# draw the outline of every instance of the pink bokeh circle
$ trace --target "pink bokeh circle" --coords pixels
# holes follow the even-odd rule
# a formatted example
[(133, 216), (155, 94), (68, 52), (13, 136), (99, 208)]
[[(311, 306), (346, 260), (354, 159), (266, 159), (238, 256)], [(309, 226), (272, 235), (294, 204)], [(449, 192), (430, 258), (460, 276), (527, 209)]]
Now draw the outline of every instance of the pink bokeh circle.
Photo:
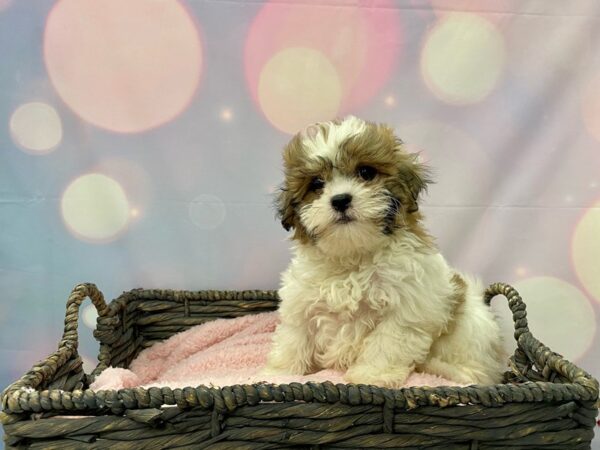
[(52, 84), (64, 102), (81, 118), (101, 128), (122, 133), (140, 132), (164, 124), (179, 115), (190, 104), (199, 83), (202, 63), (202, 48), (198, 30), (191, 16), (178, 1), (106, 0), (99, 2), (84, 0), (60, 0), (54, 5), (47, 18), (43, 44), (46, 67)]
[(334, 67), (341, 81), (342, 96), (338, 114), (344, 114), (363, 105), (376, 95), (389, 78), (399, 57), (403, 39), (399, 15), (391, 0), (361, 1), (356, 4), (335, 5), (313, 2), (294, 4), (269, 0), (259, 12), (250, 27), (245, 44), (244, 61), (246, 79), (253, 99), (260, 105), (258, 88), (263, 68), (277, 53), (290, 48), (307, 48), (321, 53)]

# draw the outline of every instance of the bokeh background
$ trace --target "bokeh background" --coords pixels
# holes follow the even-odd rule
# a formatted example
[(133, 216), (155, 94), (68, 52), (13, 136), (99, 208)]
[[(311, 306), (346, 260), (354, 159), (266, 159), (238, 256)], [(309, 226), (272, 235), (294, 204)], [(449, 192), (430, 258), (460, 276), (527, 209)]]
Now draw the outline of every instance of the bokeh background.
[[(0, 0), (0, 389), (55, 349), (61, 334), (65, 301), (74, 284), (94, 281), (109, 299), (131, 288), (224, 289), (274, 288), (289, 259), (287, 236), (274, 217), (272, 194), (282, 178), (280, 151), (291, 135), (308, 123), (350, 114), (391, 124), (407, 144), (433, 166), (436, 180), (423, 204), (428, 225), (448, 259), (460, 269), (480, 275), (486, 282), (507, 281), (519, 287), (528, 305), (531, 329), (540, 339), (596, 376), (600, 375), (600, 350), (597, 335), (600, 304), (600, 4), (595, 0), (550, 1), (544, 0), (328, 0), (222, 1), (180, 0)], [(94, 366), (97, 347), (91, 335), (96, 315), (91, 305), (82, 311), (81, 350), (88, 370)], [(496, 301), (510, 350), (514, 348), (506, 304)]]

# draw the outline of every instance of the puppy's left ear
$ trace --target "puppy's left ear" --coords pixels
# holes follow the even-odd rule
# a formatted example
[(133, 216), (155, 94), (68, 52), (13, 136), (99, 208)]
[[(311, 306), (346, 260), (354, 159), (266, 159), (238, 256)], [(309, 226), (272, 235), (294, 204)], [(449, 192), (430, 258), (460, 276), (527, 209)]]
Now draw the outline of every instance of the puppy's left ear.
[(406, 213), (413, 213), (419, 210), (418, 204), (421, 194), (426, 191), (429, 184), (432, 183), (431, 174), (429, 167), (419, 161), (419, 154), (414, 154), (402, 153), (402, 162), (400, 165), (399, 177), (404, 189), (404, 202), (406, 206)]

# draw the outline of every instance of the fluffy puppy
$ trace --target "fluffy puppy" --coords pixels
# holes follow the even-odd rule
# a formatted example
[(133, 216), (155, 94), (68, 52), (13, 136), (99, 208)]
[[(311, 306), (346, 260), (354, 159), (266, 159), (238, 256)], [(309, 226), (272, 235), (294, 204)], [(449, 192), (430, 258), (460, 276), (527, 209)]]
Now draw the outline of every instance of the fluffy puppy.
[(417, 155), (407, 153), (391, 128), (350, 116), (345, 119), (313, 125), (292, 138), (284, 152), (285, 180), (277, 200), (282, 225), (293, 232), (293, 259), (282, 276), (280, 313), (281, 321), (275, 333), (265, 373), (306, 374), (328, 368), (346, 371), (347, 382), (400, 387), (413, 370), (436, 374), (460, 383), (495, 383), (500, 381), (504, 362), (499, 328), (482, 297), (483, 285), (451, 268), (436, 248), (432, 238), (422, 226), (418, 203), (419, 197), (430, 181), (427, 168), (418, 161)]

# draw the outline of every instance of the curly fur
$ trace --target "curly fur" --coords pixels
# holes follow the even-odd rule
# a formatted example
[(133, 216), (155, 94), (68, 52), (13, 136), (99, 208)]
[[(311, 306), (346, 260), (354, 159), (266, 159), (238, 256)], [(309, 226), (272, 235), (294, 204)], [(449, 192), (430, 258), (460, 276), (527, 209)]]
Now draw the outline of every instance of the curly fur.
[[(275, 333), (266, 372), (304, 374), (327, 368), (345, 370), (347, 382), (374, 384), (391, 387), (401, 386), (413, 370), (424, 371), (463, 383), (494, 383), (500, 381), (504, 358), (498, 325), (482, 298), (483, 288), (479, 282), (453, 270), (447, 263), (422, 225), (418, 205), (419, 197), (430, 181), (428, 170), (415, 155), (404, 152), (400, 141), (389, 127), (364, 121), (352, 116), (343, 120), (312, 125), (292, 139), (284, 151), (285, 180), (277, 200), (279, 214), (284, 228), (294, 231), (293, 260), (282, 276), (280, 315), (282, 320)], [(341, 212), (332, 208), (331, 197), (348, 193), (353, 197), (347, 211)], [(364, 166), (375, 168), (376, 177), (366, 180), (357, 175)]]

